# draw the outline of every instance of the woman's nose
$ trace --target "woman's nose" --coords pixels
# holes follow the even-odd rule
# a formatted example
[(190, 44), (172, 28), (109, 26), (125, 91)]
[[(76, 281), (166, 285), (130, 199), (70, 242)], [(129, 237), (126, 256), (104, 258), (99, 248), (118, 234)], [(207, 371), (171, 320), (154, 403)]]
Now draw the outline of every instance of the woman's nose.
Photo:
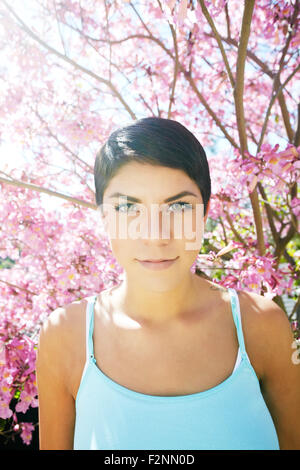
[(141, 238), (155, 240), (169, 240), (171, 236), (171, 225), (170, 216), (159, 204), (154, 204), (147, 207), (142, 211), (141, 218), (142, 227), (141, 234)]

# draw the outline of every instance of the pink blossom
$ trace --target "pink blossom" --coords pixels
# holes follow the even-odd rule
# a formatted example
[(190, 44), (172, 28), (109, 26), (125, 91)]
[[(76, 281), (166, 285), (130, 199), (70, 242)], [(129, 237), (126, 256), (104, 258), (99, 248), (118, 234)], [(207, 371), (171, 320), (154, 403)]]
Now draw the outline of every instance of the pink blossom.
[(20, 435), (24, 443), (24, 444), (29, 445), (31, 441), (32, 437), (32, 433), (34, 430), (34, 425), (33, 425), (30, 423), (29, 423), (23, 422), (25, 423), (20, 423), (20, 424), (22, 431)]
[(20, 395), (20, 398), (15, 408), (17, 412), (21, 412), (26, 413), (26, 412), (31, 404), (32, 400), (32, 396), (24, 391), (22, 391)]
[(1, 398), (0, 399), (0, 418), (6, 419), (11, 417), (13, 413), (11, 409), (9, 407), (9, 403), (8, 403)]

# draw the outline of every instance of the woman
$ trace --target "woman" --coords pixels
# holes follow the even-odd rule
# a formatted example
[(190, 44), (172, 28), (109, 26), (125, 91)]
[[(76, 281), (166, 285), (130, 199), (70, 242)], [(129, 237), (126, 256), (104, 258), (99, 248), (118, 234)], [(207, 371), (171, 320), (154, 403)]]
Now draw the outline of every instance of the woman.
[(98, 154), (95, 163), (96, 202), (109, 237), (113, 254), (124, 270), (124, 279), (117, 286), (53, 311), (41, 329), (37, 362), (37, 377), (39, 396), (40, 449), (295, 449), (300, 447), (299, 414), (300, 367), (291, 361), (293, 337), (288, 319), (276, 303), (257, 294), (226, 289), (207, 278), (193, 273), (191, 267), (201, 249), (203, 230), (208, 214), (211, 191), (209, 168), (204, 150), (194, 135), (178, 122), (150, 116), (113, 132)]

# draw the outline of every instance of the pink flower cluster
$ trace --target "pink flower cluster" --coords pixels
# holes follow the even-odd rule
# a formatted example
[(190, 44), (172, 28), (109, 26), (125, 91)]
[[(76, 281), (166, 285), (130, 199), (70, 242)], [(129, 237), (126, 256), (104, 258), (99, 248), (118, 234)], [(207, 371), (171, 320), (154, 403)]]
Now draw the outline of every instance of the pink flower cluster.
[[(14, 431), (19, 432), (24, 443), (29, 444), (31, 440), (31, 433), (34, 427), (31, 423), (18, 423), (16, 412), (26, 413), (30, 406), (34, 408), (38, 406), (37, 392), (35, 370), (35, 361), (36, 357), (35, 350), (35, 344), (24, 332), (24, 324), (19, 328), (5, 319), (0, 326), (0, 418), (5, 419), (12, 418), (12, 426)], [(10, 407), (11, 400), (18, 396), (18, 401), (15, 407), (15, 413)]]
[[(241, 184), (248, 184), (249, 192), (252, 192), (255, 186), (259, 181), (272, 186), (272, 192), (279, 193), (287, 184), (291, 185), (299, 179), (300, 171), (300, 147), (296, 148), (293, 144), (288, 144), (285, 150), (279, 151), (279, 143), (273, 147), (269, 144), (263, 144), (260, 151), (256, 156), (246, 153), (246, 156), (243, 160), (238, 150), (233, 151), (237, 158), (233, 161), (233, 166), (239, 174)], [(299, 204), (299, 199), (295, 198), (291, 202), (291, 207), (296, 208)]]
[[(35, 366), (38, 335), (41, 324), (51, 311), (60, 306), (89, 295), (111, 285), (121, 276), (122, 270), (115, 262), (114, 258), (110, 252), (99, 222), (99, 216), (93, 211), (73, 210), (72, 205), (65, 211), (66, 217), (60, 220), (56, 212), (46, 213), (41, 205), (37, 194), (28, 190), (3, 186), (0, 217), (2, 234), (5, 234), (5, 244), (0, 242), (0, 257), (15, 261), (9, 269), (1, 269), (0, 302), (0, 418), (6, 420), (10, 427), (6, 432), (19, 434), (26, 444), (30, 443), (34, 423), (23, 423), (19, 413), (26, 413), (30, 407), (38, 407), (38, 402)], [(13, 410), (13, 399), (17, 402)], [(91, 216), (95, 218), (91, 225)]]
[[(292, 294), (295, 277), (290, 266), (286, 268), (280, 267), (276, 267), (276, 260), (269, 251), (263, 256), (259, 256), (255, 247), (255, 239), (252, 242), (252, 253), (249, 255), (249, 250), (244, 247), (242, 243), (236, 242), (231, 242), (228, 247), (223, 249), (217, 254), (211, 252), (207, 255), (198, 255), (195, 265), (208, 275), (212, 275), (211, 269), (218, 269), (222, 268), (226, 270), (227, 274), (221, 277), (220, 283), (226, 287), (232, 287), (241, 290), (260, 293), (264, 292), (264, 297), (272, 299), (275, 295), (282, 295), (283, 293)], [(228, 252), (232, 252), (232, 258), (228, 261), (222, 261), (219, 257)], [(251, 245), (251, 240), (249, 239), (249, 248)]]

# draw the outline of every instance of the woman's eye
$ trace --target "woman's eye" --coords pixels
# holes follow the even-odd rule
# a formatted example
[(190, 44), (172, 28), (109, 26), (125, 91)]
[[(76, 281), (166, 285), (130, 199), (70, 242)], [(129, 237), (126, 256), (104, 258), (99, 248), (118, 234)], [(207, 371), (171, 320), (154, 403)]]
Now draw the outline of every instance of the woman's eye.
[[(170, 205), (169, 208), (170, 209), (175, 206), (175, 212), (181, 212), (183, 210), (188, 209), (192, 209), (192, 204), (185, 202), (179, 201), (181, 202), (176, 202)], [(174, 211), (172, 210), (171, 210), (172, 212)], [(177, 205), (177, 209), (176, 207)]]
[[(193, 208), (192, 204), (186, 202), (180, 201), (181, 202), (176, 202), (172, 204), (170, 204), (167, 210), (173, 212), (182, 212), (182, 210), (191, 209)], [(122, 213), (135, 212), (139, 209), (138, 208), (135, 204), (129, 203), (126, 203), (115, 206), (115, 210)]]
[(126, 209), (131, 208), (133, 208), (131, 207), (135, 205), (130, 203), (129, 203), (126, 203), (122, 204), (115, 206), (115, 210), (122, 213), (126, 213), (129, 211)]

